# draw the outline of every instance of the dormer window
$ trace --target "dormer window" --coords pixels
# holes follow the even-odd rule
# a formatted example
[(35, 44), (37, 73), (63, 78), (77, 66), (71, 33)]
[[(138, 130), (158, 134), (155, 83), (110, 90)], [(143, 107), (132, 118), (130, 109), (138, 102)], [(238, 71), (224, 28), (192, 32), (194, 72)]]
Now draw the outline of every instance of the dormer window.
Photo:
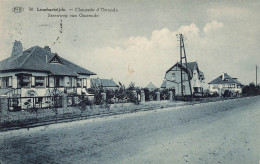
[(51, 63), (59, 63), (58, 59), (56, 58), (52, 58), (54, 59), (49, 62)]
[(54, 57), (50, 59), (49, 63), (54, 63), (54, 64), (58, 63), (59, 64), (63, 64), (61, 60), (57, 54), (56, 53)]

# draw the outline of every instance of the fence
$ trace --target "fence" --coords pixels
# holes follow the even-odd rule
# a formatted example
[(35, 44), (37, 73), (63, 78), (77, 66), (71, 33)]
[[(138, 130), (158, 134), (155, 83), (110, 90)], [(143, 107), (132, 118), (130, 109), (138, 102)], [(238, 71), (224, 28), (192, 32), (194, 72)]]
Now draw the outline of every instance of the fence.
[(147, 92), (142, 91), (138, 92), (134, 91), (132, 92), (128, 91), (127, 93), (122, 94), (115, 93), (107, 95), (105, 92), (103, 92), (94, 96), (95, 95), (72, 95), (54, 96), (50, 96), (28, 97), (17, 97), (7, 98), (8, 110), (11, 111), (16, 111), (32, 109), (56, 108), (68, 107), (81, 105), (81, 102), (86, 105), (99, 105), (105, 103), (111, 104), (124, 103), (133, 103), (138, 104), (141, 102), (149, 101), (172, 100), (172, 93), (170, 97), (170, 95), (168, 91), (160, 92), (156, 91), (158, 92), (152, 91), (153, 92), (145, 91)]
[(72, 106), (76, 106), (80, 104), (80, 103), (84, 97), (79, 95), (71, 95), (67, 96), (67, 105), (68, 107)]
[(31, 109), (35, 109), (52, 108), (61, 108), (62, 106), (62, 96), (43, 96), (39, 97), (20, 97), (8, 98), (8, 110), (13, 111), (26, 110)]

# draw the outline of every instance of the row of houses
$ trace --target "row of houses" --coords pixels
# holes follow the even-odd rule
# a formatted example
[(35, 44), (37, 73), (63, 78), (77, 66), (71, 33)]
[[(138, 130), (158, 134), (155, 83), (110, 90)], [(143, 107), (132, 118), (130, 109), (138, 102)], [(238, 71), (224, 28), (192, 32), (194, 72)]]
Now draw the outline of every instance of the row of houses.
[[(190, 95), (190, 89), (189, 82), (190, 80), (191, 90), (192, 88), (192, 93), (197, 94), (203, 93), (206, 87), (210, 94), (218, 93), (216, 94), (222, 95), (226, 92), (224, 91), (229, 91), (233, 94), (238, 95), (242, 93), (242, 88), (243, 84), (240, 83), (237, 79), (238, 78), (233, 78), (226, 73), (224, 73), (219, 76), (207, 84), (209, 84), (209, 89), (205, 84), (205, 80), (204, 73), (200, 70), (197, 62), (190, 62), (186, 64), (182, 64), (182, 65), (178, 62), (166, 71), (164, 80), (165, 79), (161, 85), (161, 88), (166, 89), (171, 89), (175, 90), (175, 94), (181, 94), (181, 88), (182, 87), (184, 95)], [(181, 71), (182, 73), (182, 78), (183, 82), (181, 86)]]
[[(13, 46), (12, 53), (10, 57), (0, 62), (0, 95), (7, 95), (10, 97), (22, 97), (45, 96), (51, 96), (57, 92), (63, 93), (88, 94), (87, 89), (90, 88), (95, 88), (101, 86), (105, 89), (118, 89), (119, 85), (112, 79), (91, 78), (95, 73), (63, 58), (56, 53), (52, 53), (50, 47), (46, 46), (44, 48), (37, 46), (32, 47), (24, 51), (21, 41), (15, 41)], [(181, 94), (181, 88), (182, 87), (184, 94), (190, 94), (189, 80), (190, 80), (193, 93), (203, 93), (205, 86), (205, 81), (204, 73), (199, 68), (197, 62), (191, 62), (186, 65), (182, 65), (178, 62), (165, 72), (165, 79), (160, 87), (163, 89), (172, 89), (175, 95)], [(242, 89), (242, 84), (235, 78), (230, 77), (228, 74), (224, 73), (223, 74), (209, 83), (209, 91), (212, 93), (216, 92), (222, 95), (226, 89), (240, 94)], [(146, 88), (152, 89), (156, 88), (151, 82)], [(182, 69), (183, 84), (181, 87), (181, 69)]]

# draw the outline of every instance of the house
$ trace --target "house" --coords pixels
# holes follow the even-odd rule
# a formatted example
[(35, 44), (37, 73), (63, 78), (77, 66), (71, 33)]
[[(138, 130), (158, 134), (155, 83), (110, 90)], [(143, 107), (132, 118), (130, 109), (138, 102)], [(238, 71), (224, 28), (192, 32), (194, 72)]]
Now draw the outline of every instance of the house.
[(214, 93), (218, 93), (219, 95), (223, 95), (226, 90), (231, 91), (231, 93), (237, 95), (242, 93), (242, 87), (243, 85), (236, 79), (238, 78), (233, 78), (226, 73), (224, 73), (218, 77), (207, 84), (209, 84), (209, 91), (211, 94)]
[(158, 88), (151, 82), (145, 87), (150, 90), (154, 90)]
[(115, 90), (119, 89), (119, 85), (116, 84), (113, 79), (106, 79), (94, 78), (92, 79), (91, 80), (91, 88), (102, 87), (104, 88), (102, 89), (111, 90)]
[(161, 83), (160, 89), (163, 89), (161, 90), (166, 89), (166, 80), (163, 80), (162, 85)]
[(192, 91), (194, 94), (201, 93), (203, 93), (204, 78), (204, 74), (203, 72), (199, 70), (198, 63), (196, 62), (191, 62), (187, 63), (187, 68), (185, 63), (182, 64), (182, 65), (178, 62), (175, 64), (172, 67), (166, 71), (165, 75), (165, 79), (162, 84), (161, 87), (161, 88), (172, 89), (174, 93), (174, 94), (178, 95), (181, 94), (181, 68), (182, 70), (182, 74), (183, 84), (182, 89), (183, 87), (183, 93), (184, 95), (188, 95), (192, 94), (190, 92), (189, 79), (192, 79), (190, 80)]
[(0, 61), (0, 91), (1, 95), (7, 95), (10, 97), (22, 97), (45, 96), (50, 96), (57, 93), (70, 93), (79, 94), (86, 93), (86, 89), (90, 87), (90, 76), (96, 74), (86, 69), (63, 58), (56, 53), (52, 53), (50, 48), (47, 46), (43, 47), (35, 46), (23, 51), (23, 47), (21, 41), (15, 41), (13, 46), (12, 53), (10, 57), (4, 60)]

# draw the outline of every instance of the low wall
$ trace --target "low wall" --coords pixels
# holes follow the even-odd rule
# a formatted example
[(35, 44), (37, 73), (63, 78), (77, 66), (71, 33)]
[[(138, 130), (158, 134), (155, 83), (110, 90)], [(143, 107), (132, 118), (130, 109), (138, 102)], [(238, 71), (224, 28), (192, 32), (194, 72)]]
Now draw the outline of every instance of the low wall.
[(81, 117), (85, 117), (109, 115), (118, 114), (129, 113), (138, 111), (143, 110), (149, 110), (161, 108), (172, 107), (180, 105), (186, 103), (180, 102), (176, 102), (166, 100), (168, 101), (153, 102), (149, 102), (141, 103), (138, 105), (131, 103), (109, 104), (89, 106), (85, 108), (81, 108), (80, 106), (73, 107), (55, 108), (48, 109), (28, 110), (16, 111), (16, 112), (5, 110), (8, 108), (2, 110), (0, 120), (0, 128), (3, 128), (17, 126), (24, 126), (32, 124), (39, 123), (54, 121), (74, 118)]

